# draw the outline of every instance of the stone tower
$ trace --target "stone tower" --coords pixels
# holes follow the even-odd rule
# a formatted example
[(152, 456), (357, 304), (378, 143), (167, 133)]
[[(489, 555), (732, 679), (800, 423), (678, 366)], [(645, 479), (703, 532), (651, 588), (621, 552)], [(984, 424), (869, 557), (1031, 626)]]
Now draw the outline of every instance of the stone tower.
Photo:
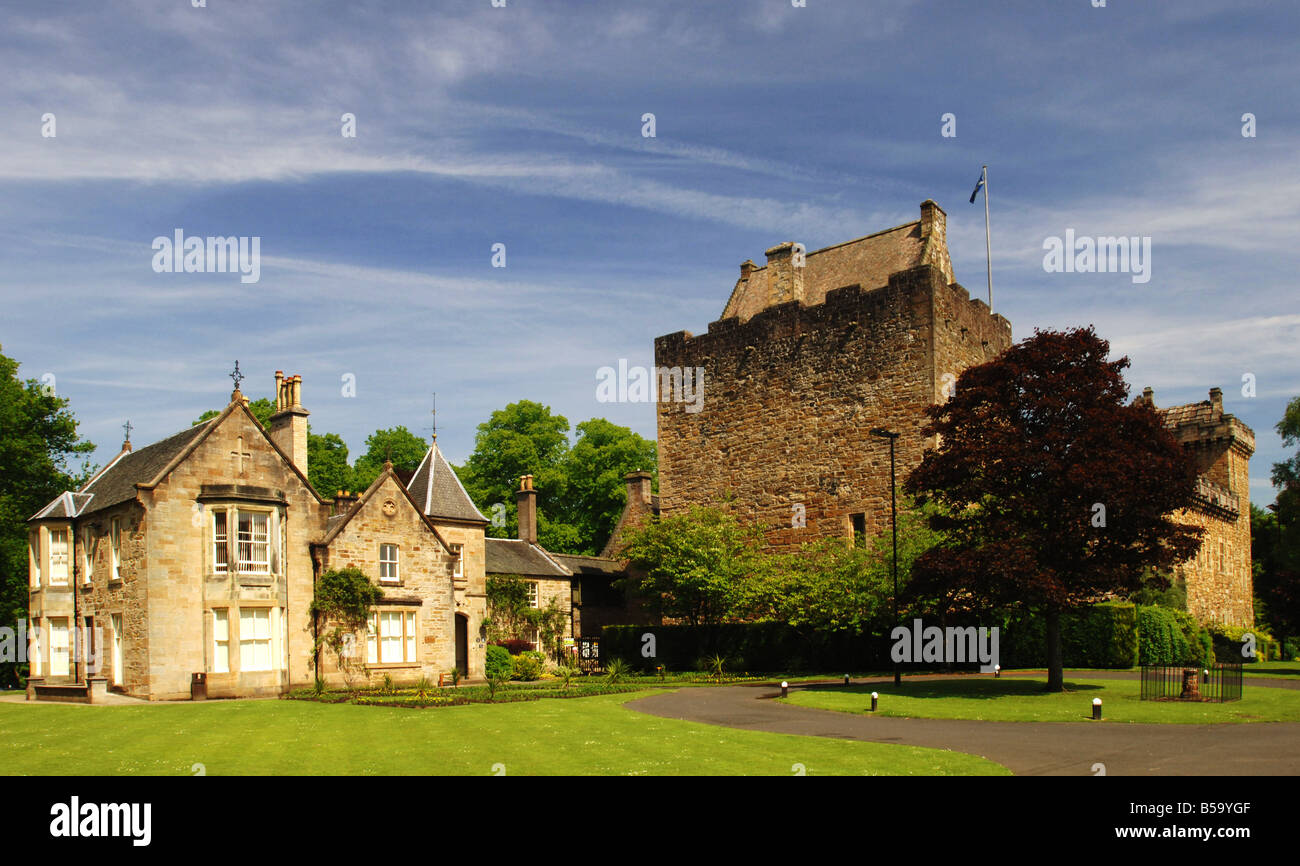
[(890, 488), (889, 444), (868, 432), (877, 426), (897, 431), (897, 470), (899, 483), (922, 458), (923, 409), (943, 400), (962, 370), (993, 358), (1011, 345), (1011, 324), (955, 282), (946, 242), (946, 214), (934, 201), (925, 201), (919, 220), (809, 253), (793, 242), (769, 248), (764, 267), (746, 260), (720, 320), (709, 325), (707, 334), (673, 333), (655, 340), (656, 365), (662, 382), (666, 368), (704, 370), (702, 404), (675, 402), (661, 389), (658, 416), (660, 507), (667, 514), (728, 500), (739, 518), (766, 526), (769, 546), (778, 550), (828, 536), (873, 535), (889, 526)]

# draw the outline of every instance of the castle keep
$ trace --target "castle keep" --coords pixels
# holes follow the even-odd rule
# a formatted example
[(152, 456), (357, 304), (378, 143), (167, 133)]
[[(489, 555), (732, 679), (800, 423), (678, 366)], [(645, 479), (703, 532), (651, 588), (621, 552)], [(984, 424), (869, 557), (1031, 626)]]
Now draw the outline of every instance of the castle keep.
[[(873, 427), (894, 431), (899, 485), (935, 443), (922, 437), (925, 408), (945, 400), (961, 371), (994, 358), (1012, 345), (1011, 324), (955, 282), (946, 240), (946, 214), (936, 203), (926, 200), (917, 221), (812, 252), (789, 242), (767, 249), (764, 267), (746, 260), (721, 316), (701, 336), (679, 331), (654, 341), (657, 368), (704, 368), (703, 402), (692, 413), (680, 402), (657, 403), (660, 507), (665, 514), (679, 513), (692, 506), (724, 504), (744, 522), (764, 526), (769, 550), (782, 551), (819, 538), (872, 536), (890, 528), (890, 441), (870, 434)], [(1205, 530), (1200, 554), (1177, 569), (1187, 591), (1187, 610), (1201, 620), (1253, 626), (1248, 467), (1254, 448), (1254, 433), (1236, 417), (1224, 413), (1221, 390), (1214, 388), (1208, 401), (1160, 410), (1167, 428), (1194, 456), (1200, 473), (1195, 505), (1177, 518)], [(1140, 399), (1155, 407), (1149, 388)]]
[(709, 325), (707, 334), (674, 333), (654, 341), (657, 367), (703, 367), (706, 374), (701, 412), (687, 413), (681, 403), (658, 403), (660, 506), (668, 514), (730, 498), (740, 519), (768, 526), (767, 539), (772, 549), (791, 548), (818, 538), (876, 534), (890, 526), (890, 443), (869, 433), (879, 426), (898, 433), (896, 452), (899, 483), (923, 456), (923, 409), (939, 401), (964, 368), (990, 360), (1012, 344), (1011, 324), (955, 282), (946, 242), (946, 214), (934, 201), (922, 202), (920, 220), (805, 254), (800, 244), (785, 243), (769, 249), (764, 267), (746, 260), (720, 320)]

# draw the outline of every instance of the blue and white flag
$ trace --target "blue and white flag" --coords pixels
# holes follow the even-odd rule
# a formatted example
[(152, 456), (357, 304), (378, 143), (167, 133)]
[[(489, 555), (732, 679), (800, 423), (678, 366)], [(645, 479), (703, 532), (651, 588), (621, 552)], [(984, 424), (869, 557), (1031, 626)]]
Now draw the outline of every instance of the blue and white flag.
[(983, 172), (982, 171), (981, 177), (970, 197), (970, 203), (974, 203), (980, 189), (984, 187), (985, 183)]

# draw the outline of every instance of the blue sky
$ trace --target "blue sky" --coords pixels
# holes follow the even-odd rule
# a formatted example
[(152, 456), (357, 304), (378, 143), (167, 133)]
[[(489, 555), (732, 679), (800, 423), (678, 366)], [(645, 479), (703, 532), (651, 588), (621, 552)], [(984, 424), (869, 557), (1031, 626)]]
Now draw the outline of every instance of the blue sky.
[[(743, 261), (786, 239), (815, 248), (916, 219), (926, 197), (946, 208), (955, 276), (977, 296), (984, 291), (983, 207), (966, 202), (983, 163), (990, 165), (995, 301), (1020, 339), (1038, 328), (1092, 324), (1132, 361), (1131, 386), (1154, 386), (1158, 406), (1205, 399), (1211, 386), (1257, 434), (1251, 498), (1270, 502), (1269, 467), (1284, 454), (1273, 427), (1300, 386), (1300, 307), (1294, 285), (1300, 233), (1297, 8), (1286, 2), (1002, 2), (994, 3), (850, 0), (683, 2), (491, 0), (255, 3), (127, 0), (43, 5), (7, 1), (0, 36), (0, 289), (6, 298), (0, 343), (31, 378), (51, 374), (104, 460), (116, 452), (127, 417), (138, 445), (166, 436), (229, 399), (231, 363), (239, 358), (249, 396), (271, 396), (275, 369), (300, 374), (314, 430), (339, 432), (357, 455), (369, 431), (400, 424), (427, 435), (431, 392), (438, 391), (439, 442), (456, 463), (472, 450), (474, 430), (492, 411), (521, 398), (543, 401), (576, 423), (600, 415), (654, 437), (653, 406), (596, 402), (596, 369), (623, 359), (650, 366), (655, 336), (683, 329), (702, 332), (720, 313)], [(260, 236), (261, 281), (243, 285), (236, 274), (154, 274), (151, 241), (180, 227), (189, 235)], [(1079, 235), (1151, 236), (1152, 279), (1136, 285), (1127, 274), (1046, 274), (1042, 242), (1071, 228)], [(357, 116), (356, 138), (340, 135), (342, 113)], [(494, 243), (506, 244), (507, 268), (490, 266)], [(656, 138), (641, 137), (645, 112), (656, 114)], [(941, 136), (943, 114), (955, 114), (957, 137)], [(1242, 137), (1244, 113), (1256, 115), (1257, 137)], [(55, 114), (57, 136), (41, 136), (43, 114)], [(1241, 396), (1245, 373), (1256, 376), (1256, 397)], [(356, 376), (356, 397), (342, 397), (342, 377)]]

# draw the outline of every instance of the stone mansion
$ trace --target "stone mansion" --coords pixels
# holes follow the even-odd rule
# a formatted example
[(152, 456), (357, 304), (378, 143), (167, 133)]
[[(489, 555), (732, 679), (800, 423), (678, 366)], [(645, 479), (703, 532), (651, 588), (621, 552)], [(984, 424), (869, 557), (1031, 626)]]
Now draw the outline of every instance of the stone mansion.
[[(390, 463), (361, 495), (325, 498), (307, 482), (307, 412), (301, 404), (301, 377), (276, 373), (276, 411), (267, 430), (258, 422), (238, 388), (220, 415), (136, 451), (127, 440), (121, 452), (79, 489), (61, 494), (29, 521), (29, 695), (91, 700), (108, 689), (148, 699), (187, 699), (199, 679), (211, 697), (274, 695), (313, 683), (312, 601), (316, 577), (328, 570), (356, 566), (380, 586), (383, 596), (355, 647), (372, 682), (390, 675), (398, 684), (438, 678), (456, 667), (468, 680), (482, 679), (485, 659), (486, 578), (492, 573), (519, 576), (531, 583), (533, 604), (544, 607), (554, 598), (567, 615), (566, 638), (580, 634), (584, 613), (594, 625), (620, 620), (618, 606), (599, 605), (623, 570), (612, 558), (550, 554), (536, 543), (536, 492), (525, 475), (518, 491), (519, 539), (487, 538), (487, 525), (434, 441), (414, 474), (403, 478)], [(343, 681), (336, 659), (322, 648), (319, 673), (333, 686)], [(649, 488), (647, 472), (629, 476), (629, 491)]]

